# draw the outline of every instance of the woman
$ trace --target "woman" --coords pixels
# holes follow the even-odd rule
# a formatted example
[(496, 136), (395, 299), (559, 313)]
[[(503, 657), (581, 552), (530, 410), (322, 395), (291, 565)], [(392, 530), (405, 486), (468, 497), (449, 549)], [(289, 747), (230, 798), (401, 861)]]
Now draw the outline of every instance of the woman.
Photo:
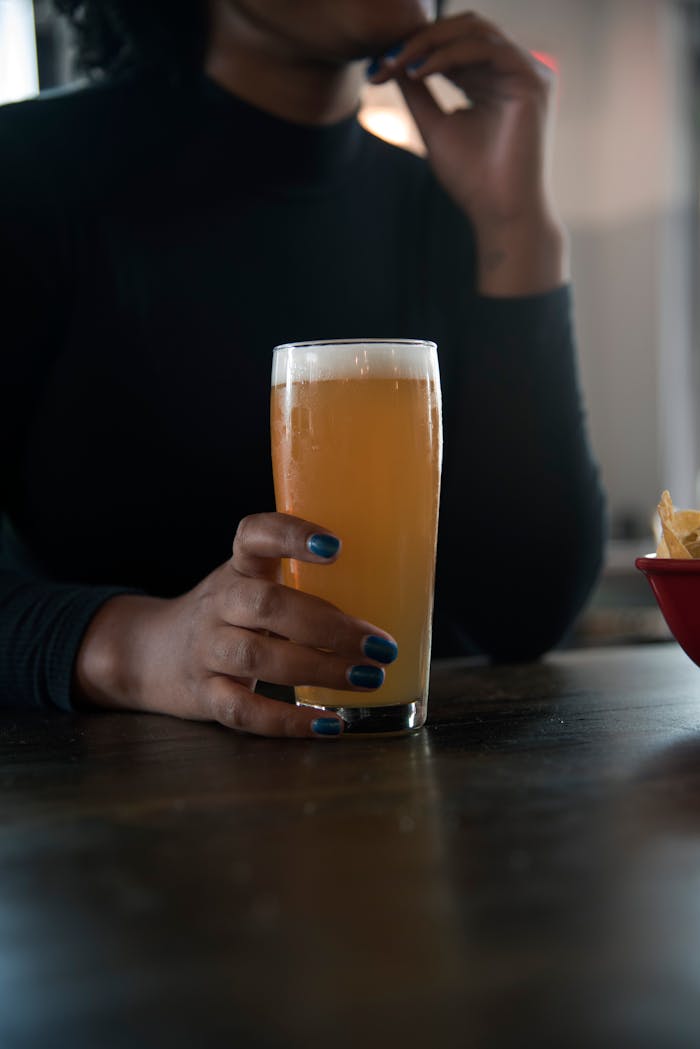
[[(2, 701), (70, 708), (72, 703), (165, 712), (266, 735), (337, 735), (341, 721), (254, 694), (255, 679), (362, 690), (379, 688), (396, 648), (383, 626), (358, 620), (276, 582), (280, 556), (330, 563), (343, 552), (323, 524), (273, 514), (267, 429), (270, 351), (277, 342), (338, 336), (433, 338), (440, 347), (445, 413), (445, 449), (435, 626), (436, 654), (482, 651), (497, 659), (533, 659), (561, 640), (590, 592), (601, 561), (603, 498), (585, 432), (571, 332), (565, 237), (546, 180), (553, 84), (547, 71), (497, 28), (473, 13), (437, 20), (430, 0), (213, 0), (89, 3), (63, 2), (81, 28), (85, 62), (106, 72), (94, 85), (62, 97), (7, 106), (0, 114), (4, 162), (0, 179), (2, 257), (10, 263), (3, 290), (5, 380), (0, 395), (5, 523), (0, 588)], [(360, 129), (355, 117), (365, 74), (376, 83), (396, 79), (427, 146), (427, 162), (382, 143)], [(424, 81), (436, 71), (452, 79), (472, 101), (472, 108), (444, 115)]]

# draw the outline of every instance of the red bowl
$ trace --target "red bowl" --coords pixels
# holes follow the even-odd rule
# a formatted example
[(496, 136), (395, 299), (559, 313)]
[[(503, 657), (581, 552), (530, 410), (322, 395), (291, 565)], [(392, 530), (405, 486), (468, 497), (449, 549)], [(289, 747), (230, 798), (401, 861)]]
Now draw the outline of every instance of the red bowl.
[(660, 609), (672, 634), (689, 657), (700, 667), (700, 560), (669, 559), (646, 556), (635, 559), (635, 565), (647, 577)]

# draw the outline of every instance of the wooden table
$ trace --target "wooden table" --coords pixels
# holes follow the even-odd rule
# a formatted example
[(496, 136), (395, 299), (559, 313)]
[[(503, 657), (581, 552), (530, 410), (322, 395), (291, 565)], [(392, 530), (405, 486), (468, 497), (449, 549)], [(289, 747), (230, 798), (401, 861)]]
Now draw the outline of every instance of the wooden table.
[(5, 713), (0, 721), (2, 783), (0, 865), (0, 1049), (104, 1049), (153, 1046), (330, 1049), (350, 1047), (561, 1047), (696, 1049), (700, 1044), (700, 672), (674, 644), (561, 653), (536, 666), (493, 668), (462, 662), (441, 662), (434, 667), (430, 725), (416, 736), (387, 740), (274, 741), (237, 736), (215, 726), (138, 715), (44, 715)]

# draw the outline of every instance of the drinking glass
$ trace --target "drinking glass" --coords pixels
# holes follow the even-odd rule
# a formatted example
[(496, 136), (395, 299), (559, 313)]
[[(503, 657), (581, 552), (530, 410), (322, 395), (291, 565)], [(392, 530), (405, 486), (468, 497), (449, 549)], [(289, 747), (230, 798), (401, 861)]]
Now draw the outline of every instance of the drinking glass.
[(295, 689), (297, 704), (338, 712), (350, 733), (403, 733), (423, 726), (427, 710), (435, 565), (442, 453), (441, 391), (435, 342), (372, 339), (296, 343), (277, 346), (273, 353), (271, 412), (272, 457), (277, 510), (313, 521), (343, 540), (339, 559), (330, 566), (283, 560), (283, 581), (289, 586), (325, 599), (346, 613), (371, 622), (394, 636), (400, 649), (397, 660), (386, 668), (385, 683), (375, 692), (360, 693), (302, 685)]

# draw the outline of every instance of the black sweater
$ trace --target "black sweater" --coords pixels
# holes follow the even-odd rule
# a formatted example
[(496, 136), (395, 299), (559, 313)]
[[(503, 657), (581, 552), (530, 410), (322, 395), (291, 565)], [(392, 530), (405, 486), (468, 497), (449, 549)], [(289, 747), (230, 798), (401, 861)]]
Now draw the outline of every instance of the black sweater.
[(204, 78), (178, 89), (150, 81), (110, 84), (0, 109), (0, 509), (3, 519), (0, 565), (0, 704), (69, 707), (74, 657), (91, 616), (109, 596), (130, 589), (167, 597), (186, 591), (228, 557), (237, 522), (246, 514), (274, 508), (268, 432), (271, 350), (278, 342), (341, 337), (427, 338), (438, 342), (443, 387), (445, 448), (434, 641), (434, 654), (482, 651), (500, 659), (534, 658), (561, 640), (590, 592), (601, 561), (604, 498), (588, 444), (576, 372), (569, 289), (523, 299), (485, 299), (475, 293), (475, 251), (470, 225), (439, 188), (424, 161), (375, 139), (351, 119), (325, 129), (291, 125), (240, 102)]

